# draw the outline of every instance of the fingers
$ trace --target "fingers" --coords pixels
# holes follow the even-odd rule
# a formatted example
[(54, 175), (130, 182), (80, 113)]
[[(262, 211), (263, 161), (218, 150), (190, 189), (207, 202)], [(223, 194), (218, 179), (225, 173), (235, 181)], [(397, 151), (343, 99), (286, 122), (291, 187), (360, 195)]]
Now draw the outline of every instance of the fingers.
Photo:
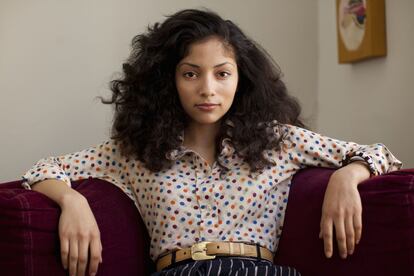
[(90, 253), (91, 259), (90, 257), (89, 271), (89, 275), (93, 274), (94, 273), (96, 274), (97, 272), (99, 263), (102, 261), (102, 257), (101, 255), (102, 251), (102, 247), (101, 242), (99, 237), (97, 238), (92, 239), (90, 246)]
[(336, 235), (339, 254), (342, 258), (346, 258), (347, 254), (346, 236), (345, 229), (345, 225), (343, 216), (340, 216), (334, 221), (335, 225)]
[(358, 244), (361, 238), (362, 232), (362, 215), (360, 212), (359, 214), (355, 214), (353, 218), (354, 227), (355, 235), (355, 244)]
[(329, 258), (333, 255), (333, 228), (335, 228), (335, 232), (339, 254), (342, 258), (346, 258), (348, 254), (351, 255), (355, 252), (355, 246), (359, 241), (361, 237), (362, 227), (362, 222), (361, 213), (352, 215), (343, 216), (339, 216), (333, 220), (330, 218), (326, 218), (321, 221), (321, 230), (319, 234), (319, 238), (323, 238), (324, 242), (324, 249), (326, 257)]
[[(69, 241), (68, 239), (61, 239), (61, 258), (63, 266), (65, 270), (69, 268), (69, 275), (92, 275), (97, 273), (99, 263), (102, 263), (102, 246), (101, 241), (99, 235), (90, 240), (84, 238), (78, 239), (74, 238)], [(88, 274), (85, 274), (88, 261), (88, 255), (90, 249), (90, 257)]]
[(75, 239), (71, 239), (69, 242), (70, 246), (69, 251), (69, 276), (76, 275), (77, 271), (78, 255), (78, 241)]
[(333, 250), (332, 236), (333, 230), (333, 224), (331, 219), (322, 219), (321, 224), (321, 229), (320, 238), (323, 238), (324, 244), (324, 249), (325, 255), (328, 259), (329, 258), (332, 256)]
[[(68, 268), (68, 260), (69, 262), (69, 275), (87, 275), (96, 274), (98, 269), (98, 264), (102, 262), (101, 251), (102, 253), (102, 246), (99, 238), (91, 241), (90, 247), (89, 246), (89, 241), (85, 239), (82, 239), (78, 241), (75, 239), (71, 240), (70, 245), (69, 254), (66, 254), (67, 257), (62, 253), (62, 262), (66, 262), (63, 267), (66, 269)], [(88, 274), (85, 274), (86, 270), (86, 266), (88, 262), (89, 247), (91, 252), (90, 264)], [(62, 252), (65, 250), (62, 247)]]
[(346, 176), (342, 174), (335, 174), (335, 177), (331, 177), (330, 181), (327, 188), (322, 208), (321, 232), (320, 235), (324, 240), (324, 246), (325, 254), (328, 258), (332, 256), (333, 252), (332, 239), (333, 241), (333, 226), (335, 229), (335, 233), (339, 254), (342, 258), (346, 258), (348, 254), (352, 254), (355, 250), (355, 245), (360, 241), (362, 225), (362, 211), (361, 200), (357, 189), (356, 188), (358, 183), (351, 184), (347, 183)]
[(355, 245), (355, 233), (354, 229), (353, 216), (350, 216), (350, 215), (345, 218), (345, 223), (346, 239), (346, 243), (347, 253), (350, 255), (352, 255), (354, 251)]
[(354, 253), (355, 249), (355, 245), (358, 244), (361, 237), (362, 229), (362, 213), (357, 211), (356, 213), (347, 215), (344, 220), (345, 224), (346, 238), (346, 244), (347, 252), (350, 256)]
[[(61, 242), (61, 256), (63, 265), (65, 269), (69, 269), (69, 275), (78, 276), (89, 275), (92, 273), (96, 273), (98, 264), (101, 259), (102, 245), (101, 245), (99, 229), (91, 209), (87, 202), (82, 200), (71, 205), (65, 205), (66, 207), (62, 208), (62, 212), (59, 223), (59, 235)], [(89, 258), (90, 260), (90, 265), (88, 269), (87, 268)], [(89, 257), (89, 251), (91, 254)]]
[(81, 276), (85, 275), (85, 272), (88, 259), (89, 240), (86, 237), (82, 237), (79, 241), (79, 252), (78, 261), (77, 274), (75, 275), (79, 275)]
[(69, 250), (69, 240), (67, 239), (61, 239), (60, 244), (61, 242), (61, 258), (62, 264), (65, 270), (68, 268), (68, 264)]

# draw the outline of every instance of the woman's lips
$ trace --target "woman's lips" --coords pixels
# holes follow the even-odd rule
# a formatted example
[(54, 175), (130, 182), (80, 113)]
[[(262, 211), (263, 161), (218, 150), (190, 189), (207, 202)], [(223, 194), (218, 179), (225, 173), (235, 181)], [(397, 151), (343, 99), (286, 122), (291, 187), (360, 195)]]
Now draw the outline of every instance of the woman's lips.
[(215, 109), (218, 105), (219, 104), (199, 104), (201, 105), (197, 105), (195, 106), (201, 110), (206, 111), (210, 111)]

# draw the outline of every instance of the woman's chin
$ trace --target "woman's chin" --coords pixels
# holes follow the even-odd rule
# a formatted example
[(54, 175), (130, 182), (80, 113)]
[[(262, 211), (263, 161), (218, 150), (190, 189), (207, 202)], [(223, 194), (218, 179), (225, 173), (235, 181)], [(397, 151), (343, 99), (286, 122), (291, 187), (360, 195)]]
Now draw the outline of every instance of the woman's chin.
[(195, 123), (201, 125), (213, 125), (219, 123), (221, 119), (221, 117), (217, 117), (215, 118), (198, 118), (191, 120)]

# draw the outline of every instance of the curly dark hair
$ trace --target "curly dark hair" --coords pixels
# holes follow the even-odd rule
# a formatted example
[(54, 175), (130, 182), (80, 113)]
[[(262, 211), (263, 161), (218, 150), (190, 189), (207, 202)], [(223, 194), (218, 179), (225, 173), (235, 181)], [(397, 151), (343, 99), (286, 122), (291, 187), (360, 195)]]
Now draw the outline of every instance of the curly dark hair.
[[(189, 122), (181, 105), (175, 83), (175, 75), (176, 65), (187, 55), (190, 44), (212, 36), (218, 37), (225, 47), (231, 48), (235, 56), (239, 74), (237, 90), (232, 106), (220, 122), (231, 121), (233, 126), (222, 122), (216, 140), (216, 155), (222, 151), (222, 140), (229, 136), (232, 145), (237, 153), (249, 164), (252, 173), (273, 163), (263, 157), (263, 151), (272, 148), (278, 150), (283, 137), (276, 137), (269, 135), (275, 125), (270, 122), (285, 123), (305, 127), (299, 117), (301, 109), (296, 99), (287, 94), (286, 85), (282, 82), (279, 68), (269, 54), (259, 45), (247, 36), (232, 21), (223, 19), (217, 14), (209, 10), (185, 9), (168, 16), (164, 22), (148, 26), (147, 32), (134, 37), (132, 41), (132, 52), (123, 66), (123, 76), (110, 82), (113, 97), (109, 100), (100, 99), (105, 104), (114, 104), (114, 119), (111, 138), (119, 142), (122, 155), (142, 161), (149, 170), (157, 172), (172, 165), (172, 161), (166, 158), (166, 154), (182, 145), (181, 134)], [(221, 169), (226, 167), (219, 162)]]

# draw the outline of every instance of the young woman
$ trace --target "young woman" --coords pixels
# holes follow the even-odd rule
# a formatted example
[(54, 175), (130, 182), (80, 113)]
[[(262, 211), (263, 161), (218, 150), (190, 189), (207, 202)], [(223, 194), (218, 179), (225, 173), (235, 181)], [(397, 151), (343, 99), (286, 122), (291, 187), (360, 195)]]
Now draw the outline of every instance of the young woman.
[(299, 275), (294, 268), (273, 265), (273, 256), (281, 236), (292, 176), (300, 169), (309, 166), (338, 167), (330, 179), (324, 199), (320, 234), (328, 259), (333, 253), (333, 243), (337, 242), (340, 255), (344, 258), (353, 252), (361, 237), (361, 202), (356, 185), (372, 176), (399, 169), (402, 165), (383, 144), (363, 145), (329, 138), (306, 129), (299, 118), (300, 106), (287, 92), (277, 67), (266, 52), (229, 20), (224, 20), (212, 11), (182, 10), (170, 16), (162, 23), (157, 23), (133, 39), (131, 55), (123, 67), (123, 77), (112, 82), (112, 98), (102, 102), (114, 105), (115, 113), (111, 139), (96, 146), (73, 154), (42, 159), (24, 175), (23, 186), (45, 194), (60, 204), (62, 210), (59, 226), (62, 262), (72, 275), (84, 275), (88, 258), (90, 258), (89, 274), (96, 273), (102, 250), (97, 224), (85, 198), (71, 188), (71, 181), (92, 177), (104, 179), (118, 186), (134, 201), (146, 225), (151, 238), (150, 256), (157, 265), (158, 275), (174, 274), (187, 275)]

